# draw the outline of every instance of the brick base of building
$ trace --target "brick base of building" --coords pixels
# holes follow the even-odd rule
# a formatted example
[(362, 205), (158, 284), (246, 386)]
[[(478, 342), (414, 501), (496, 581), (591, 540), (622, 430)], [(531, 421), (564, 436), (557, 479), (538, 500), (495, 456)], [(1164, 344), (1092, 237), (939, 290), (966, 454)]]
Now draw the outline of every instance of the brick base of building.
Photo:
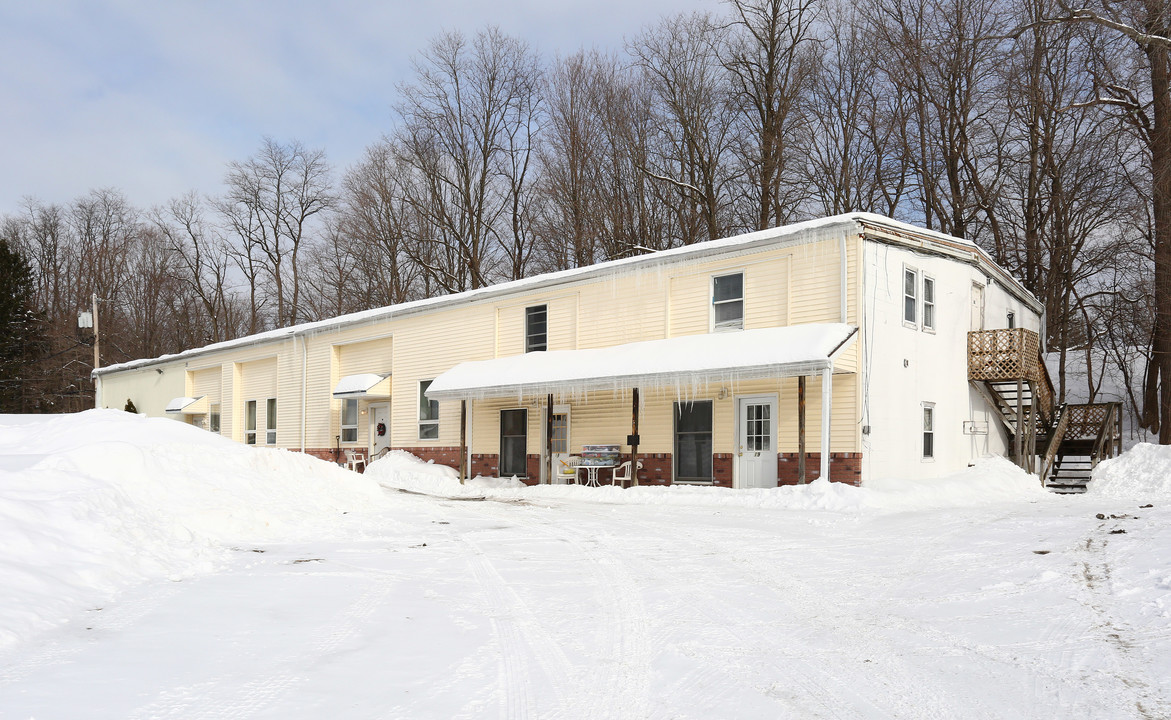
[[(639, 485), (672, 485), (673, 467), (673, 455), (669, 453), (639, 453), (642, 468), (638, 471)], [(862, 453), (831, 453), (830, 460), (830, 480), (857, 486), (861, 484)], [(460, 447), (410, 447), (400, 448), (424, 460), (458, 469)], [(731, 453), (714, 453), (713, 458), (714, 485), (731, 488), (735, 455)], [(778, 485), (794, 485), (799, 483), (797, 453), (779, 453), (778, 458)], [(499, 456), (495, 454), (473, 454), (471, 456), (470, 476), (495, 477), (499, 475)], [(527, 485), (537, 485), (541, 474), (541, 457), (530, 453), (526, 458), (527, 477), (517, 477)], [(305, 453), (326, 461), (340, 463), (344, 455), (335, 448), (306, 448)], [(806, 459), (806, 482), (811, 482), (820, 476), (820, 453), (809, 453)], [(599, 482), (610, 485), (612, 470), (602, 470), (599, 474)], [(362, 457), (367, 459), (367, 448), (353, 448)], [(629, 461), (631, 456), (628, 452), (620, 457), (622, 462)]]

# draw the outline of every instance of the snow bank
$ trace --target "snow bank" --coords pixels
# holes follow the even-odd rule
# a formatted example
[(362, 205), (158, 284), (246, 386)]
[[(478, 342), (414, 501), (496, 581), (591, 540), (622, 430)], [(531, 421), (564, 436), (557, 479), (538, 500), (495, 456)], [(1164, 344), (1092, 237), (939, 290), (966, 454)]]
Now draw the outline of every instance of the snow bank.
[(1087, 495), (1138, 500), (1171, 500), (1171, 446), (1162, 446), (1141, 442), (1117, 457), (1103, 461), (1096, 467), (1087, 491)]
[(406, 452), (397, 451), (372, 464), (366, 474), (386, 487), (446, 497), (490, 497), (506, 499), (550, 499), (621, 504), (659, 505), (684, 505), (848, 512), (871, 510), (893, 511), (988, 505), (997, 503), (1029, 501), (1049, 497), (1037, 479), (1002, 458), (990, 458), (953, 476), (930, 480), (890, 479), (868, 483), (862, 488), (818, 479), (805, 486), (785, 486), (769, 489), (730, 490), (722, 487), (676, 485), (672, 486), (643, 486), (625, 489), (609, 486), (595, 488), (576, 485), (545, 485), (527, 486), (514, 478), (474, 478), (461, 486), (452, 468), (425, 463)]
[(940, 508), (973, 506), (1050, 499), (1054, 496), (1043, 488), (1037, 476), (1027, 473), (1007, 459), (998, 456), (978, 460), (975, 465), (953, 475), (940, 478), (915, 480), (900, 478), (879, 479), (866, 482), (865, 487), (873, 492), (872, 507), (893, 510), (920, 510)]
[(96, 603), (132, 583), (155, 577), (182, 578), (216, 568), (234, 546), (342, 533), (342, 516), (386, 504), (385, 494), (370, 480), (309, 456), (277, 450), (247, 447), (171, 419), (151, 419), (114, 410), (95, 410), (73, 415), (43, 416), (0, 416), (0, 647), (62, 620), (87, 603)]

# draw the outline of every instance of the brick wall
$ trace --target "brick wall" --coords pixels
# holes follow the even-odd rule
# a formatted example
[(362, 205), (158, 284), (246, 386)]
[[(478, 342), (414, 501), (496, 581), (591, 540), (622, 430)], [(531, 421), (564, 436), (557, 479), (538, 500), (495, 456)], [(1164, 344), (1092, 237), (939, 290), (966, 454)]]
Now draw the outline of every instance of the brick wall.
[[(669, 453), (639, 453), (643, 468), (638, 473), (640, 485), (670, 485), (673, 472), (673, 455)], [(830, 462), (830, 480), (858, 486), (861, 482), (862, 453), (831, 453)], [(402, 449), (424, 460), (459, 469), (459, 447), (407, 447)], [(715, 453), (713, 459), (714, 486), (731, 487), (735, 454), (731, 453)], [(471, 454), (470, 476), (494, 477), (498, 475), (499, 459), (498, 454)], [(778, 485), (798, 484), (798, 470), (797, 453), (778, 453)], [(519, 478), (528, 485), (538, 484), (541, 471), (540, 454), (526, 455), (528, 478)], [(806, 460), (807, 482), (811, 482), (820, 475), (820, 453), (809, 453)], [(338, 462), (337, 450), (333, 448), (307, 448), (304, 452), (325, 461)], [(602, 483), (609, 483), (611, 471), (601, 471), (599, 478)], [(364, 458), (368, 454), (366, 448), (358, 448), (357, 452)], [(629, 461), (631, 456), (628, 452), (620, 457), (622, 462)]]
[[(853, 452), (830, 454), (830, 481), (840, 482), (857, 486), (861, 484), (862, 453)], [(779, 453), (778, 458), (778, 485), (792, 485), (798, 483), (798, 453)], [(808, 453), (806, 457), (806, 481), (811, 482), (820, 476), (820, 453)]]

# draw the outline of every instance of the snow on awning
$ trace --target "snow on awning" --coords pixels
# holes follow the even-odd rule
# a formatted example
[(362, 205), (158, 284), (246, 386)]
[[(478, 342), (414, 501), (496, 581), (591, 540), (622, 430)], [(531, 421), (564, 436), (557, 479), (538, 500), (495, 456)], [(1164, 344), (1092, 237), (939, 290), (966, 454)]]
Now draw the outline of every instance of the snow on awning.
[(340, 399), (350, 398), (373, 397), (386, 398), (390, 397), (390, 375), (368, 373), (344, 376), (333, 389), (333, 397)]
[(672, 387), (681, 392), (711, 383), (733, 383), (746, 380), (812, 375), (833, 367), (833, 360), (854, 341), (858, 328), (845, 324), (809, 324), (793, 326), (686, 336), (586, 350), (537, 352), (497, 359), (462, 363), (435, 378), (425, 394), (432, 400), (547, 395), (577, 395), (591, 390)]
[(187, 397), (178, 397), (171, 400), (165, 408), (165, 413), (191, 415), (208, 414), (208, 402), (206, 396), (201, 396), (197, 398)]

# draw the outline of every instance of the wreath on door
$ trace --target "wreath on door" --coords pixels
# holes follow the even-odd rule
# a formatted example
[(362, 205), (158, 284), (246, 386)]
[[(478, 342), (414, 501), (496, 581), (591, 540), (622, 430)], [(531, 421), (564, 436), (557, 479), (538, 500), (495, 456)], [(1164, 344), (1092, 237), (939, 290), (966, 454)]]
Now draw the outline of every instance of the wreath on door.
[(377, 436), (381, 437), (385, 436), (387, 431), (386, 424), (383, 422), (378, 422), (376, 428)]

